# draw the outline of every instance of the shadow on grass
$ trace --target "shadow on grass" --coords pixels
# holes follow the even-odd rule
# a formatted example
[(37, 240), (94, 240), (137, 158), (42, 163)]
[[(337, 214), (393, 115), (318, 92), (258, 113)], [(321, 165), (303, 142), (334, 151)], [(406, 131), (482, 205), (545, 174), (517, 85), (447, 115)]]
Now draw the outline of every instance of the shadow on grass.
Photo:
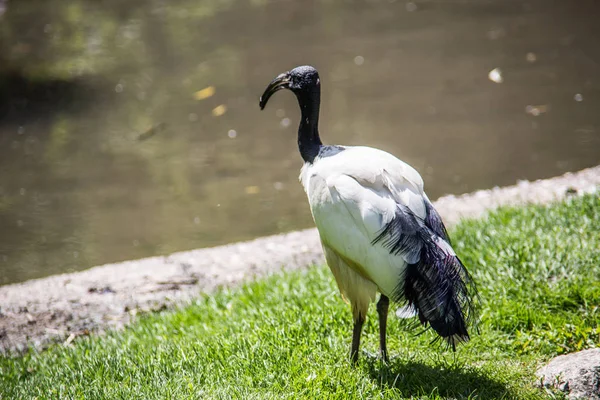
[(514, 394), (505, 385), (486, 376), (483, 372), (476, 369), (466, 369), (460, 366), (434, 367), (415, 361), (392, 360), (389, 365), (385, 365), (376, 357), (363, 358), (371, 378), (383, 387), (395, 388), (401, 391), (404, 396), (416, 396), (436, 394), (441, 397), (454, 398), (465, 398), (496, 399), (515, 398)]

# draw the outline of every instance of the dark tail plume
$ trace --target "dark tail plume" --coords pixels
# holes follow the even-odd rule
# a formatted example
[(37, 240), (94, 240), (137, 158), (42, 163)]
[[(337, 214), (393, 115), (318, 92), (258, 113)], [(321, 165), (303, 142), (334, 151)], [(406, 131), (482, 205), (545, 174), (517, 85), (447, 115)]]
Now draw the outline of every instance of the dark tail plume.
[(470, 276), (458, 257), (447, 253), (435, 243), (436, 239), (428, 235), (421, 249), (420, 260), (416, 263), (407, 266), (402, 286), (398, 288), (397, 296), (406, 300), (417, 311), (420, 321), (424, 325), (428, 324), (455, 350), (456, 344), (468, 341), (470, 337), (467, 328), (474, 316), (474, 309), (470, 295), (475, 295), (475, 289)]
[(393, 297), (393, 301), (406, 301), (417, 313), (421, 322), (424, 326), (428, 325), (438, 333), (454, 350), (457, 343), (469, 341), (468, 327), (475, 319), (475, 309), (473, 300), (477, 295), (475, 286), (466, 268), (451, 248), (450, 241), (440, 217), (430, 204), (425, 204), (428, 206), (426, 219), (417, 218), (407, 207), (399, 206), (395, 217), (372, 243), (379, 242), (393, 254), (404, 254), (408, 260), (419, 260), (408, 264)]

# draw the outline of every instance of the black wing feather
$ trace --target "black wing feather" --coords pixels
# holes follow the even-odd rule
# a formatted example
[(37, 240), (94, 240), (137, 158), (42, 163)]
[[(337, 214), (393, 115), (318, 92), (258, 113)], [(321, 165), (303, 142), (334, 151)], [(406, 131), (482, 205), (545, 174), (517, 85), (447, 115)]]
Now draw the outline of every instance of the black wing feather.
[(451, 245), (451, 242), (445, 226), (438, 212), (428, 200), (425, 200), (426, 216), (425, 221), (425, 225), (430, 229), (437, 235), (443, 239), (449, 244)]
[(406, 300), (416, 310), (422, 324), (430, 326), (454, 348), (458, 342), (465, 342), (469, 340), (467, 327), (475, 315), (472, 298), (477, 293), (474, 284), (466, 268), (457, 256), (444, 250), (444, 246), (439, 246), (438, 241), (442, 240), (450, 245), (448, 234), (440, 216), (430, 203), (426, 201), (426, 218), (422, 219), (417, 216), (406, 206), (398, 205), (395, 216), (383, 229), (372, 243), (380, 243), (392, 254), (406, 254), (408, 260), (417, 260), (408, 264), (404, 273), (400, 278), (393, 300), (398, 301)]

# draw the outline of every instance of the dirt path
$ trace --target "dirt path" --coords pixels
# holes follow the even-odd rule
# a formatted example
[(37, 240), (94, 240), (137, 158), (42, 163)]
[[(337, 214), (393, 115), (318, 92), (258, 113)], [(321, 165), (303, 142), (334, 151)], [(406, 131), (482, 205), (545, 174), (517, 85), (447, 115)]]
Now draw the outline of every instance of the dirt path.
[[(311, 264), (324, 262), (316, 230), (308, 229), (287, 234), (272, 236), (235, 244), (101, 266), (77, 273), (66, 274), (0, 287), (0, 353), (21, 351), (29, 345), (42, 347), (52, 342), (63, 341), (68, 344), (77, 336), (124, 326), (133, 320), (138, 313), (165, 309), (185, 303), (202, 292), (209, 292), (222, 285), (230, 285), (283, 270), (303, 268)], [(522, 182), (514, 186), (484, 190), (460, 196), (446, 196), (436, 200), (435, 205), (449, 226), (462, 219), (482, 216), (486, 211), (502, 205), (516, 205), (528, 203), (546, 203), (572, 195), (596, 191), (600, 185), (600, 166), (553, 178), (531, 182)]]

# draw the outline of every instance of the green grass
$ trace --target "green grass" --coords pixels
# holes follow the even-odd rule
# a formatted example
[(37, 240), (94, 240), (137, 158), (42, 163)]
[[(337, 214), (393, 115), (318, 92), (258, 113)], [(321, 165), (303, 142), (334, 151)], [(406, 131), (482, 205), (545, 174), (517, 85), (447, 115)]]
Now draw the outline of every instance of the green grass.
[[(548, 398), (551, 394), (535, 387), (535, 370), (544, 361), (555, 355), (600, 345), (600, 199), (596, 196), (586, 196), (548, 207), (534, 206), (525, 208), (499, 210), (484, 220), (464, 222), (451, 232), (457, 252), (470, 269), (479, 287), (481, 302), (479, 333), (454, 353), (431, 341), (434, 337), (431, 331), (417, 337), (418, 330), (408, 330), (391, 315), (388, 334), (391, 362), (386, 367), (375, 357), (363, 353), (358, 368), (350, 367), (348, 359), (351, 331), (350, 309), (340, 298), (331, 275), (325, 267), (275, 276), (238, 288), (203, 297), (185, 309), (145, 317), (123, 332), (78, 340), (70, 347), (56, 346), (42, 353), (32, 352), (23, 357), (0, 359), (0, 399), (52, 398), (134, 398), (139, 399), (204, 398), (341, 398), (482, 398)], [(363, 350), (376, 354), (378, 342), (376, 315), (373, 307), (363, 335)]]

